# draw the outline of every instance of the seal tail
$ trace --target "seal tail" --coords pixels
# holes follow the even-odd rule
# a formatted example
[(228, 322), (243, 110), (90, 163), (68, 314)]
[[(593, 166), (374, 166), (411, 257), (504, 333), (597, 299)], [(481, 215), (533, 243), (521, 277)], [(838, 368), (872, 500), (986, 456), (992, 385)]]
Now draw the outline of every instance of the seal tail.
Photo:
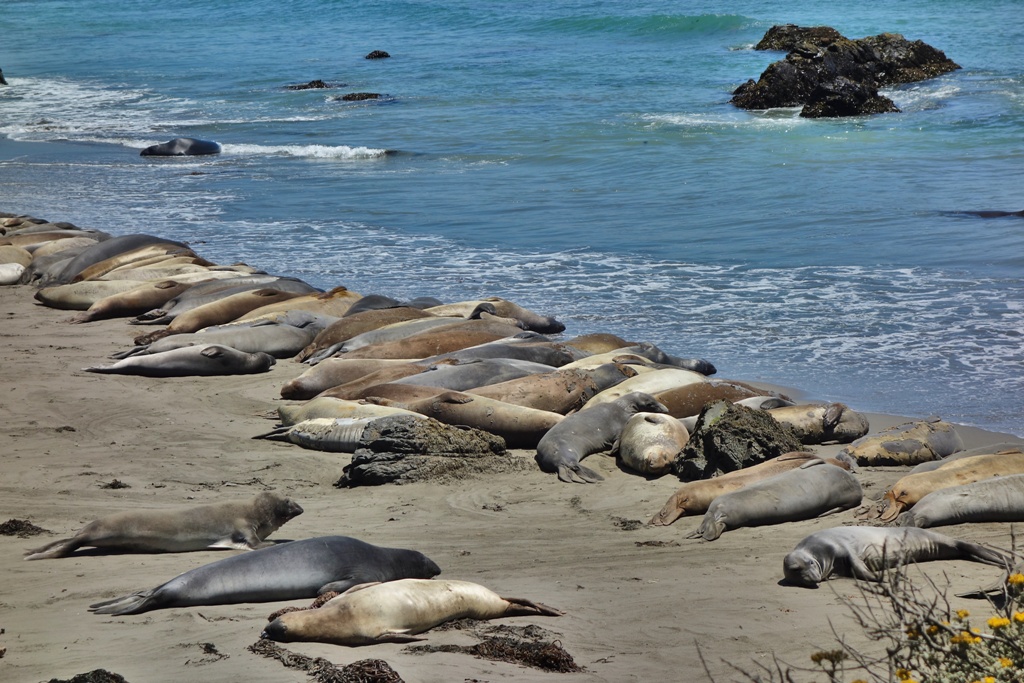
[(562, 611), (540, 603), (524, 599), (505, 597), (503, 599), (510, 604), (505, 612), (504, 617), (523, 616), (562, 616), (566, 613)]
[(75, 537), (55, 540), (54, 541), (38, 548), (25, 551), (25, 560), (35, 560), (57, 558), (68, 556), (76, 550), (80, 545)]
[(560, 480), (567, 483), (596, 483), (605, 479), (595, 471), (579, 464), (571, 465), (558, 465), (557, 471), (557, 475)]
[(1013, 564), (1013, 559), (1011, 555), (1002, 551), (988, 548), (972, 542), (959, 540), (956, 545), (959, 551), (963, 553), (964, 559), (981, 563), (997, 566), (1009, 571)]
[(274, 429), (268, 432), (253, 436), (252, 439), (261, 439), (281, 441), (289, 441), (288, 434), (289, 436), (290, 425), (286, 425)]
[(141, 613), (157, 608), (156, 589), (151, 589), (93, 604), (89, 606), (89, 611), (95, 614), (124, 615)]

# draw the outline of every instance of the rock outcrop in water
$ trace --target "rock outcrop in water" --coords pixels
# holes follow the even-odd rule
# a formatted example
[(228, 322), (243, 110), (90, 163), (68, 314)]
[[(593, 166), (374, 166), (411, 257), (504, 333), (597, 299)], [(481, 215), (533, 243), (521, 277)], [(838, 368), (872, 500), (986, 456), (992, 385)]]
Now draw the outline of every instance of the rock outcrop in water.
[(731, 103), (744, 109), (804, 106), (801, 116), (814, 118), (858, 115), (900, 111), (892, 101), (878, 93), (878, 88), (928, 79), (961, 68), (941, 51), (921, 41), (908, 41), (901, 34), (887, 33), (855, 40), (847, 39), (830, 27), (803, 27), (786, 25), (772, 27), (754, 49), (785, 49), (790, 51), (785, 58), (770, 65), (755, 83), (752, 78), (734, 91)]

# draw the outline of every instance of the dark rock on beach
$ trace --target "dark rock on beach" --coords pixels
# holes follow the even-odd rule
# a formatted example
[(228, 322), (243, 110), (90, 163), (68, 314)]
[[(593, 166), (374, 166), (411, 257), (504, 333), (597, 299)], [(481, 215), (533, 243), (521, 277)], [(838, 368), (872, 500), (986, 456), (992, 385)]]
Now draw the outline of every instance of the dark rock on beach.
[[(872, 89), (929, 79), (960, 68), (941, 51), (921, 41), (908, 41), (901, 34), (887, 33), (854, 40), (835, 36), (824, 27), (805, 29), (798, 27), (781, 27), (786, 30), (768, 40), (775, 29), (769, 30), (762, 43), (787, 47), (791, 50), (784, 59), (769, 65), (757, 81), (750, 80), (735, 90), (731, 102), (742, 109), (764, 109), (807, 105), (814, 94), (818, 104), (808, 112), (807, 116), (833, 116), (868, 114), (895, 110), (894, 106), (878, 96)], [(863, 86), (857, 90), (846, 82)]]
[(375, 485), (429, 480), (454, 481), (477, 474), (518, 471), (532, 469), (532, 461), (509, 455), (502, 437), (474, 428), (449, 426), (434, 420), (423, 420), (402, 415), (374, 420), (361, 435), (359, 448), (355, 452), (350, 464), (344, 468), (342, 477), (335, 484), (338, 488), (362, 485)]
[(69, 679), (61, 679), (53, 678), (47, 683), (126, 683), (126, 679), (121, 675), (102, 669), (96, 669), (87, 673), (78, 674)]
[(687, 444), (672, 463), (672, 471), (683, 481), (706, 479), (757, 464), (788, 452), (804, 450), (803, 446), (792, 428), (777, 421), (765, 411), (757, 410), (720, 400), (705, 406)]

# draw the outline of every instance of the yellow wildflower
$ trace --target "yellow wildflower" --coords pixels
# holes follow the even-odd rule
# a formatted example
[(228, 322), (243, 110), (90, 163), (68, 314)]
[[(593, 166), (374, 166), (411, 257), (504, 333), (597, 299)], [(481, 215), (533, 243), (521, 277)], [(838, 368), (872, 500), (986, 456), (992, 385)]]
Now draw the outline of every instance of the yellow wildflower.
[(1007, 578), (1007, 584), (1014, 585), (1019, 585), (1024, 584), (1024, 574), (1018, 573), (1012, 573)]
[(1016, 622), (1024, 622), (1024, 612), (1016, 612), (1013, 616), (1013, 620)]
[(911, 674), (908, 670), (901, 668), (897, 668), (895, 672), (896, 678), (901, 681), (905, 681), (910, 678)]
[(987, 623), (989, 627), (994, 630), (1000, 629), (1010, 625), (1011, 623), (1009, 619), (1004, 617), (1000, 617), (996, 616), (989, 619)]
[(969, 611), (965, 609), (960, 609), (955, 612), (957, 617), (962, 620), (968, 618), (970, 615)]
[(1007, 668), (1013, 666), (1013, 660), (1009, 658), (1005, 657), (1000, 657), (998, 661), (1002, 667)]
[(930, 635), (934, 635), (940, 632), (941, 628), (937, 625), (933, 625), (928, 626), (927, 633)]

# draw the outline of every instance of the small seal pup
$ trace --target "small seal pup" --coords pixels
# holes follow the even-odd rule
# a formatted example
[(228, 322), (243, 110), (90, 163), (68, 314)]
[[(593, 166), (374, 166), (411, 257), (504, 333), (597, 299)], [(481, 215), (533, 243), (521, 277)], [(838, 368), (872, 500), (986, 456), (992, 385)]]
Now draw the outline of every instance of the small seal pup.
[(903, 564), (938, 560), (959, 559), (989, 564), (1005, 568), (1011, 565), (1011, 557), (1005, 553), (916, 527), (902, 528), (855, 526), (844, 526), (815, 532), (806, 537), (784, 558), (783, 569), (786, 582), (792, 585), (813, 588), (834, 574), (865, 580), (880, 581), (884, 570)]
[(271, 621), (261, 634), (261, 638), (284, 642), (319, 642), (350, 646), (365, 645), (387, 642), (409, 642), (423, 639), (413, 637), (445, 622), (463, 618), (482, 620), (519, 616), (562, 616), (562, 612), (542, 604), (522, 599), (502, 597), (478, 584), (462, 581), (404, 579), (396, 581), (355, 586), (342, 595), (335, 597), (319, 608), (289, 612)]
[(581, 465), (580, 461), (587, 455), (609, 449), (618, 437), (628, 420), (638, 412), (667, 413), (667, 408), (647, 393), (631, 392), (613, 401), (585, 408), (569, 416), (551, 428), (540, 440), (537, 446), (536, 460), (543, 471), (556, 473), (561, 481), (572, 483), (595, 483), (604, 479), (600, 474)]
[(434, 562), (418, 551), (379, 547), (347, 536), (326, 536), (279, 544), (226, 558), (186, 572), (155, 588), (96, 603), (88, 607), (93, 613), (114, 615), (135, 614), (165, 608), (303, 599), (311, 599), (327, 591), (343, 592), (356, 585), (407, 578), (432, 578), (442, 571)]
[(263, 492), (247, 502), (238, 501), (196, 506), (174, 510), (142, 510), (121, 512), (105, 516), (86, 525), (73, 537), (58, 540), (27, 552), (25, 560), (33, 560), (66, 557), (82, 546), (129, 551), (158, 552), (183, 552), (212, 548), (250, 550), (271, 545), (264, 540), (287, 522), (303, 512), (302, 507), (292, 500), (271, 492)]

